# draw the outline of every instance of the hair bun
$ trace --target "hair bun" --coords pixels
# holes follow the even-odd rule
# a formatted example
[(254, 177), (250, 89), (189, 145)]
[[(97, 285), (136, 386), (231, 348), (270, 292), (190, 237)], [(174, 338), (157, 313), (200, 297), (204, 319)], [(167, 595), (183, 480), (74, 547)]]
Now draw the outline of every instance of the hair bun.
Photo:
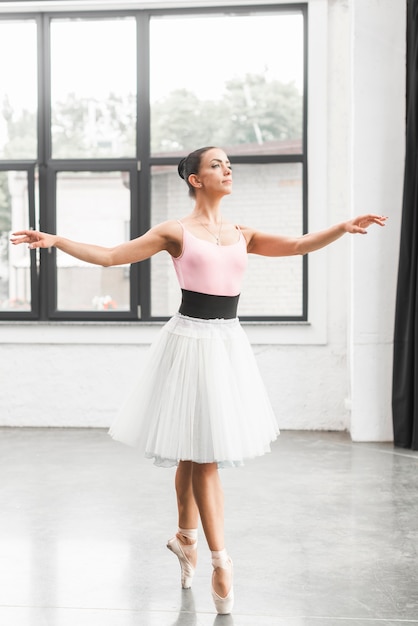
[(182, 158), (178, 165), (178, 173), (180, 177), (184, 180), (185, 178), (185, 168), (186, 158), (188, 157), (183, 157), (185, 158)]

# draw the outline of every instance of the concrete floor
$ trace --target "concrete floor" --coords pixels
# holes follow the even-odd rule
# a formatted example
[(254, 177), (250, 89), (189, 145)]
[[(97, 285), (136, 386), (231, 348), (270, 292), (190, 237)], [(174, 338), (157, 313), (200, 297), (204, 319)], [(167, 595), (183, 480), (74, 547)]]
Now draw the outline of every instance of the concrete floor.
[(5, 626), (383, 626), (418, 623), (418, 453), (394, 449), (391, 444), (353, 444), (347, 435), (334, 433), (283, 432), (270, 455), (250, 462), (242, 469), (220, 471), (226, 495), (227, 545), (235, 564), (235, 608), (232, 616), (216, 617), (210, 595), (210, 561), (204, 538), (200, 530), (200, 561), (192, 591), (180, 590), (178, 561), (164, 546), (177, 527), (173, 486), (174, 470), (155, 468), (151, 462), (137, 457), (135, 451), (111, 440), (103, 430), (65, 429), (0, 429), (0, 625)]

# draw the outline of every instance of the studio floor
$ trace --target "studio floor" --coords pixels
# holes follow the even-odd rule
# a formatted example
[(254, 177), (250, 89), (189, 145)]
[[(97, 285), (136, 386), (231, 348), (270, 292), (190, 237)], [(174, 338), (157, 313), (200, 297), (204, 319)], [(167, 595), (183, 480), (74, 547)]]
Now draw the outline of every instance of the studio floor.
[(174, 469), (155, 468), (151, 462), (138, 457), (135, 451), (111, 440), (106, 431), (98, 429), (5, 429), (0, 429), (0, 624), (6, 626), (389, 626), (418, 623), (418, 453), (394, 448), (391, 444), (355, 444), (343, 433), (283, 432), (268, 456), (251, 461), (244, 468), (220, 470), (225, 493), (227, 547), (234, 561), (236, 602), (232, 616), (216, 616), (210, 594), (210, 558), (203, 534), (199, 529), (199, 563), (192, 590), (181, 591), (177, 558), (165, 548), (166, 541), (175, 531), (177, 523), (173, 485)]

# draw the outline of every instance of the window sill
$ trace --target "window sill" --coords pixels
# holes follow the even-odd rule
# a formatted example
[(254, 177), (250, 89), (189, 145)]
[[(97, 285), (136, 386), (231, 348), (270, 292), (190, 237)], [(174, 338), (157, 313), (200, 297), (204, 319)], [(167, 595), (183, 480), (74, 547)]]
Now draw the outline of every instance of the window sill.
[[(42, 344), (81, 345), (85, 344), (104, 345), (133, 345), (150, 344), (156, 337), (164, 322), (108, 322), (104, 321), (96, 322), (64, 321), (54, 322), (8, 321), (0, 323), (0, 344), (17, 344), (37, 345)], [(313, 323), (305, 322), (242, 322), (243, 327), (247, 334), (251, 343), (255, 345), (262, 345), (321, 344), (325, 343), (322, 330), (315, 327)]]

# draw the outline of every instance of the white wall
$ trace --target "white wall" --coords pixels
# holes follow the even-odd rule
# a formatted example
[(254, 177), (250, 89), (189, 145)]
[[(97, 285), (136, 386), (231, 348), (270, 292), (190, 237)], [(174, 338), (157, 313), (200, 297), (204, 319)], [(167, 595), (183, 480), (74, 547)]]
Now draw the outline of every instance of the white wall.
[[(391, 440), (390, 409), (392, 342), (403, 171), (405, 87), (405, 3), (401, 0), (310, 0), (310, 106), (309, 133), (310, 179), (309, 183), (310, 229), (315, 229), (346, 219), (351, 214), (373, 211), (390, 215), (390, 224), (382, 231), (374, 229), (366, 237), (345, 238), (310, 257), (310, 323), (301, 325), (251, 324), (246, 326), (282, 428), (350, 430), (356, 440)], [(158, 325), (67, 323), (55, 324), (0, 323), (0, 425), (108, 426), (122, 397), (134, 381), (148, 345), (158, 330)]]
[(373, 238), (366, 246), (362, 240), (352, 239), (351, 258), (350, 339), (352, 412), (351, 433), (354, 440), (384, 440), (392, 438), (391, 394), (394, 315), (401, 210), (404, 157), (403, 125), (405, 117), (405, 107), (402, 97), (405, 92), (405, 2), (370, 0), (356, 0), (351, 10), (352, 73), (351, 116), (351, 212), (370, 210), (390, 216), (385, 236)]

